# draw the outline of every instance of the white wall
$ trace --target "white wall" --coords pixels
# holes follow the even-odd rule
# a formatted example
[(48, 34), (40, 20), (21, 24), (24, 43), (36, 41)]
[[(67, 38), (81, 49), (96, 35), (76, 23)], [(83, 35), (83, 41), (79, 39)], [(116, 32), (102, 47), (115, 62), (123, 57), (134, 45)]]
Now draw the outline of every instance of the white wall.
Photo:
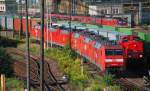
[(98, 8), (99, 11), (103, 10), (107, 10), (107, 14), (111, 14), (111, 9), (113, 14), (113, 9), (118, 9), (118, 13), (115, 14), (121, 14), (123, 12), (122, 9), (122, 5), (111, 5), (107, 4), (109, 5), (105, 4), (103, 5), (99, 5)]
[(101, 11), (105, 11), (105, 14), (111, 14), (111, 9), (113, 14), (114, 8), (115, 9), (119, 10), (118, 11), (118, 13), (114, 13), (115, 14), (122, 14), (123, 10), (122, 12), (122, 5), (116, 4), (113, 5), (109, 4), (100, 4), (96, 5), (90, 5), (89, 8), (89, 15), (101, 15)]
[(89, 6), (89, 15), (98, 15), (97, 8), (97, 6)]
[(5, 0), (0, 0), (0, 12), (5, 12), (6, 10)]
[(4, 0), (0, 0), (1, 1), (6, 1)]

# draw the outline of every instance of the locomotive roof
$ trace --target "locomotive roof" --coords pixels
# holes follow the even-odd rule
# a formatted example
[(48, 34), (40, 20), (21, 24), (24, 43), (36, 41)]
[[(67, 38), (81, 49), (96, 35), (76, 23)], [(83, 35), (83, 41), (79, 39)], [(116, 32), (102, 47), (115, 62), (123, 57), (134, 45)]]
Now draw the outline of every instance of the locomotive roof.
[(108, 46), (110, 45), (106, 46), (106, 49), (122, 49), (122, 46), (118, 45), (114, 46)]
[(140, 37), (133, 35), (125, 35), (121, 38), (129, 38), (133, 37), (140, 38)]
[(96, 42), (106, 46), (120, 46), (115, 42), (117, 41), (111, 41), (107, 38), (100, 35), (96, 34), (92, 32), (86, 31), (75, 31), (81, 35), (83, 35), (83, 36), (92, 40), (96, 41)]

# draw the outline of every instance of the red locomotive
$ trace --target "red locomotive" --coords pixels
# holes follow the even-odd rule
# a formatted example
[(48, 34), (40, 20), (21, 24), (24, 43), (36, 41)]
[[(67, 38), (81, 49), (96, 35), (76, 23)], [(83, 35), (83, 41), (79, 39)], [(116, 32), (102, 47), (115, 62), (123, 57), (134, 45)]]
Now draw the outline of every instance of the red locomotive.
[(139, 37), (132, 35), (128, 35), (123, 37), (122, 38), (119, 43), (121, 46), (122, 44), (122, 46), (124, 49), (124, 54), (125, 58), (131, 58), (138, 59), (143, 58), (143, 43)]
[(90, 34), (86, 34), (88, 33), (84, 31), (82, 32), (74, 32), (72, 35), (71, 41), (72, 47), (72, 49), (76, 50), (76, 51), (89, 60), (96, 65), (103, 71), (104, 71), (108, 68), (121, 68), (121, 69), (125, 66), (124, 61), (123, 54), (123, 50), (121, 46), (119, 45), (114, 45), (108, 41), (102, 39), (102, 36), (98, 36), (94, 35), (94, 36)]
[[(48, 33), (47, 35), (46, 26), (44, 30), (45, 33), (44, 38), (45, 42), (46, 42), (48, 37), (48, 41), (51, 42), (56, 45), (63, 46), (64, 46), (70, 42), (72, 49), (73, 49), (81, 55), (89, 60), (96, 65), (104, 72), (105, 72), (107, 68), (123, 68), (125, 65), (123, 54), (123, 49), (120, 45), (111, 43), (109, 40), (105, 40), (102, 36), (92, 34), (92, 33), (81, 30), (78, 31), (80, 32), (74, 31), (76, 32), (69, 32), (69, 28), (61, 27), (55, 25), (50, 27), (52, 28), (48, 29)], [(36, 38), (39, 39), (40, 37), (40, 27), (38, 26), (34, 26), (31, 31), (31, 36)]]
[[(103, 37), (103, 36), (96, 35), (86, 31), (81, 30), (70, 33), (69, 30), (69, 28), (61, 27), (54, 25), (55, 26), (51, 26), (51, 27), (48, 31), (48, 36), (47, 38), (47, 33), (46, 28), (44, 29), (45, 33), (44, 37), (45, 41), (46, 41), (48, 37), (48, 41), (60, 46), (64, 46), (70, 42), (71, 40), (71, 45), (72, 49), (73, 49), (80, 54), (98, 66), (103, 71), (104, 71), (108, 68), (124, 68), (125, 64), (125, 59), (128, 58), (142, 58), (143, 54), (143, 44), (139, 37), (130, 35), (122, 37), (121, 42), (120, 40), (119, 44), (111, 42)], [(34, 28), (32, 30), (32, 36), (38, 38), (40, 38), (40, 29)]]
[[(117, 26), (128, 26), (128, 25), (127, 21), (124, 20), (120, 18), (120, 19), (106, 18), (102, 17), (104, 18), (100, 17), (97, 17), (87, 16), (71, 16), (71, 20), (83, 22), (81, 23), (88, 23), (92, 24), (105, 25), (114, 27)], [(70, 18), (70, 16), (69, 15), (57, 14), (50, 14), (49, 16), (53, 18), (55, 18), (65, 20), (69, 20)]]
[[(55, 26), (51, 26), (51, 27), (48, 31), (48, 38), (47, 35), (46, 31), (44, 29), (45, 33), (44, 38), (46, 43), (47, 38), (46, 40), (47, 37), (50, 43), (51, 41), (52, 43), (60, 46), (64, 46), (70, 42), (71, 42), (71, 45), (72, 49), (73, 49), (81, 55), (89, 60), (96, 65), (103, 71), (104, 71), (108, 68), (123, 68), (125, 66), (123, 54), (123, 49), (120, 45), (116, 44), (115, 45), (108, 40), (103, 40), (105, 39), (101, 36), (92, 34), (92, 33), (84, 31), (74, 32), (69, 32), (69, 28)], [(40, 38), (40, 32), (38, 28), (33, 28), (32, 30), (32, 34), (31, 34), (33, 37)]]

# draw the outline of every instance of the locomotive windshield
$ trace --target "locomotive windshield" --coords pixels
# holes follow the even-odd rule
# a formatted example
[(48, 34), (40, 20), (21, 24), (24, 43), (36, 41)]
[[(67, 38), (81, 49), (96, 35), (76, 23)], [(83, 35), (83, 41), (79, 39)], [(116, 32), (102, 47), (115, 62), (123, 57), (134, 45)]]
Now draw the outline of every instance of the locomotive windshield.
[(106, 55), (113, 55), (113, 53), (114, 55), (113, 50), (108, 49), (105, 51)]
[(75, 33), (74, 36), (74, 38), (78, 38), (80, 35), (77, 33)]
[(53, 26), (49, 26), (49, 28), (53, 28), (56, 29), (60, 26), (56, 25), (51, 25)]
[(70, 32), (66, 30), (61, 30), (61, 33), (64, 34), (68, 34)]
[(123, 50), (117, 49), (106, 49), (105, 54), (109, 56), (114, 55), (122, 55), (123, 54)]
[(115, 51), (115, 55), (122, 55), (123, 54), (123, 50), (116, 49)]
[(133, 40), (136, 41), (140, 41), (142, 40), (138, 37), (134, 37)]
[(90, 40), (89, 38), (85, 38), (84, 40), (87, 44), (88, 42), (89, 44)]
[(128, 42), (129, 39), (128, 38), (124, 38), (123, 37), (122, 42)]

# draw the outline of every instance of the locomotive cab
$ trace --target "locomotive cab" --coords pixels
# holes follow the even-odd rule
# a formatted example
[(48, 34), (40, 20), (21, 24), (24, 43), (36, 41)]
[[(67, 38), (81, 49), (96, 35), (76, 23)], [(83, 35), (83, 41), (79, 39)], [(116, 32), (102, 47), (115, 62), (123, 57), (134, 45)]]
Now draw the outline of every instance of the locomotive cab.
[(124, 36), (120, 42), (118, 43), (121, 44), (124, 49), (124, 54), (125, 58), (136, 59), (143, 58), (143, 43), (141, 39), (137, 36), (131, 35), (127, 35), (129, 36)]
[(114, 67), (117, 68), (115, 67), (120, 68), (124, 67), (124, 63), (123, 50), (121, 46), (107, 46), (105, 50), (105, 54), (106, 60), (105, 58), (106, 63), (106, 67), (111, 67), (112, 68)]

